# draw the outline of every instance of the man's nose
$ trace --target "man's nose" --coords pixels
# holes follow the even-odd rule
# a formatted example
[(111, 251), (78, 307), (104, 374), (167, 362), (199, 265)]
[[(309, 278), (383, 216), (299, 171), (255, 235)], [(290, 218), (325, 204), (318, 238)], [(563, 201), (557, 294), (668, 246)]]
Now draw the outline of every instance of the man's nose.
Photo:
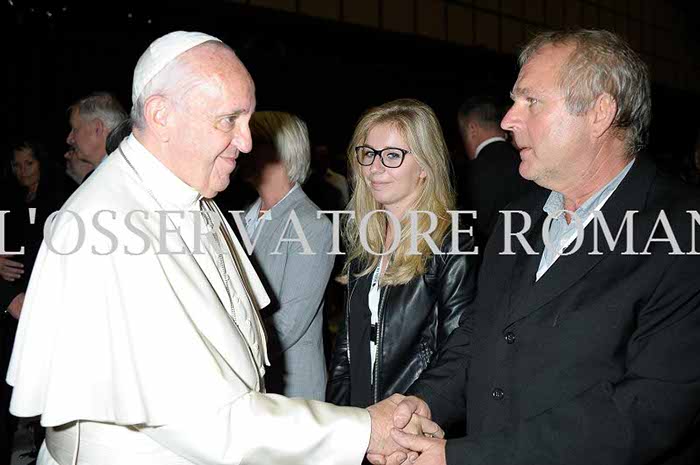
[(66, 143), (70, 145), (73, 145), (74, 140), (73, 135), (73, 131), (71, 130), (68, 135), (66, 139)]
[(248, 125), (244, 125), (246, 126), (243, 128), (234, 136), (233, 143), (238, 150), (243, 153), (249, 153), (252, 149), (253, 144), (252, 141), (252, 137)]
[(501, 122), (501, 128), (507, 131), (513, 131), (517, 125), (518, 117), (516, 107), (516, 105), (512, 105), (503, 118)]

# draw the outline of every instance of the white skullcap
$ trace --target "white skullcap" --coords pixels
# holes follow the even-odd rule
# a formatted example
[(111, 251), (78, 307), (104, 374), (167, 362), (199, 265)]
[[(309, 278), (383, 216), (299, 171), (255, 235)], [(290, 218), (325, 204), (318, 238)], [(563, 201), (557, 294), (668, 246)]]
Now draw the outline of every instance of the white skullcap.
[(179, 55), (205, 42), (210, 41), (222, 42), (218, 38), (199, 32), (176, 31), (165, 35), (155, 40), (140, 57), (134, 71), (132, 91), (132, 103), (135, 104), (138, 98), (147, 84), (164, 68)]

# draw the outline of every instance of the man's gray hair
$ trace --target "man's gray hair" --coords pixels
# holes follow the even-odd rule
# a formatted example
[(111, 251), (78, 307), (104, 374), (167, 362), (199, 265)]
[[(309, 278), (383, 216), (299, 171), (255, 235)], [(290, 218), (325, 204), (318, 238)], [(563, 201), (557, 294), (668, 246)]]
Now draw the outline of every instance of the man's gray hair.
[(275, 151), (284, 165), (289, 179), (293, 182), (303, 183), (307, 178), (310, 168), (310, 146), (307, 126), (301, 119), (294, 115), (288, 113), (271, 111), (254, 113), (250, 121), (251, 136), (254, 144), (269, 144), (273, 146)]
[(617, 112), (611, 125), (625, 142), (628, 153), (633, 155), (645, 147), (651, 118), (651, 103), (649, 73), (646, 65), (627, 43), (614, 33), (602, 30), (583, 30), (546, 32), (537, 35), (529, 42), (519, 56), (519, 63), (522, 68), (542, 47), (549, 45), (556, 46), (574, 45), (574, 49), (561, 69), (558, 79), (558, 84), (565, 96), (566, 107), (571, 114), (582, 115), (592, 108), (597, 98), (603, 94), (608, 94), (613, 98), (617, 106)]
[(69, 111), (78, 111), (78, 115), (85, 121), (91, 121), (95, 119), (100, 119), (107, 129), (107, 133), (111, 132), (114, 128), (118, 126), (127, 116), (126, 112), (115, 96), (107, 92), (96, 92), (78, 100), (69, 107)]

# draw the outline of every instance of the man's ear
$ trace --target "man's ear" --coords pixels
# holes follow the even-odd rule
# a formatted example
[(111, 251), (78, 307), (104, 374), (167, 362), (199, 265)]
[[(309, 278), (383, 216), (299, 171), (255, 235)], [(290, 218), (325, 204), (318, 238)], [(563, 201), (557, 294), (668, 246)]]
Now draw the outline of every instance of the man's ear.
[(162, 142), (167, 142), (169, 138), (170, 120), (172, 117), (172, 103), (163, 96), (155, 95), (148, 98), (144, 105), (144, 113), (146, 125), (157, 138)]
[(602, 93), (596, 100), (593, 107), (590, 112), (590, 120), (593, 131), (592, 133), (594, 137), (599, 138), (610, 128), (617, 114), (618, 104), (610, 94)]
[(470, 121), (468, 124), (467, 129), (470, 136), (474, 137), (478, 135), (480, 129), (480, 125), (474, 121)]
[(93, 121), (94, 127), (93, 129), (96, 136), (101, 137), (107, 137), (108, 133), (107, 129), (104, 123), (101, 119), (97, 118), (96, 117)]

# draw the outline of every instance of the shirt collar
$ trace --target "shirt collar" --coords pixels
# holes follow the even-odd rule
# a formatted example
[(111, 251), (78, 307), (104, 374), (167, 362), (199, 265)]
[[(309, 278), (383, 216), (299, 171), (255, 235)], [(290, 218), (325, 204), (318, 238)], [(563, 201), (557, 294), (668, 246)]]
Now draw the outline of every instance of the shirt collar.
[(179, 178), (151, 153), (131, 133), (122, 143), (120, 147), (138, 174), (147, 189), (150, 189), (158, 202), (180, 210), (187, 210), (198, 209), (198, 202), (202, 197), (200, 193)]
[[(631, 168), (635, 160), (633, 159), (612, 179), (604, 186), (597, 191), (578, 208), (575, 213), (580, 218), (584, 220), (598, 204), (600, 200), (609, 196), (617, 188)], [(548, 215), (558, 217), (555, 213), (560, 212), (564, 209), (564, 195), (558, 192), (552, 191), (543, 207), (543, 209)]]
[(505, 142), (506, 141), (504, 137), (496, 136), (497, 137), (492, 137), (485, 140), (480, 143), (477, 147), (475, 151), (475, 157), (473, 158), (477, 158), (479, 154), (483, 149), (485, 147), (489, 144), (497, 141), (501, 141)]

